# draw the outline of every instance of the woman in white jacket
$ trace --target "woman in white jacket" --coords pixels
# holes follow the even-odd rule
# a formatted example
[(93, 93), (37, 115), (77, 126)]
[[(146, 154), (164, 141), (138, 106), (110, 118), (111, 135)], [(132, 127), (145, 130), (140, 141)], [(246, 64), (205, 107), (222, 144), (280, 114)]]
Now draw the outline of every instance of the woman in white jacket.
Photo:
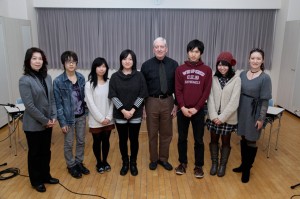
[[(91, 71), (88, 77), (88, 81), (85, 86), (85, 100), (87, 104), (89, 111), (89, 130), (92, 134), (93, 138), (93, 150), (95, 157), (97, 161), (96, 170), (100, 173), (104, 173), (104, 171), (110, 171), (111, 168), (107, 161), (107, 157), (109, 152), (110, 145), (109, 141), (111, 130), (115, 128), (113, 121), (113, 105), (111, 101), (108, 97), (109, 86), (108, 73), (109, 68), (105, 59), (99, 57), (94, 60), (92, 64)], [(102, 159), (101, 156), (101, 150), (102, 152)]]
[[(225, 175), (226, 167), (230, 152), (231, 149), (230, 144), (231, 132), (235, 131), (237, 127), (238, 120), (237, 119), (237, 110), (239, 103), (241, 87), (241, 80), (238, 73), (237, 75), (232, 67), (236, 64), (236, 60), (235, 60), (230, 52), (221, 52), (217, 59), (216, 67), (217, 69), (213, 79), (211, 91), (208, 101), (208, 112), (207, 127), (211, 134), (210, 153), (211, 153), (212, 165), (210, 172), (211, 175), (217, 175), (221, 177)], [(220, 135), (222, 142), (220, 164), (219, 163), (219, 141)]]

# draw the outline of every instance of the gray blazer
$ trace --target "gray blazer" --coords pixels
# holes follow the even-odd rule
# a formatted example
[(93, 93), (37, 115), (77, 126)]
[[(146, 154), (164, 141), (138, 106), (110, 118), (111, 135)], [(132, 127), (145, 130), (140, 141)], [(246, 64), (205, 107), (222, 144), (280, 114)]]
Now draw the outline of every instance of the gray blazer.
[(48, 74), (45, 80), (48, 91), (48, 98), (44, 88), (36, 76), (24, 75), (19, 79), (19, 87), (20, 95), (24, 104), (25, 108), (23, 119), (23, 131), (41, 131), (45, 130), (45, 127), (49, 120), (56, 119), (56, 109), (53, 92), (52, 81), (51, 77)]

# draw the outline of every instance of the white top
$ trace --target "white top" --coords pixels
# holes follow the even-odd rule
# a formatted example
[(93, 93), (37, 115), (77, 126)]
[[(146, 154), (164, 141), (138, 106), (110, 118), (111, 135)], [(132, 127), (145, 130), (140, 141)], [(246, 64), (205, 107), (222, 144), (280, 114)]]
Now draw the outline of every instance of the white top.
[[(208, 101), (208, 118), (212, 120), (216, 118), (217, 118), (224, 123), (235, 125), (238, 122), (237, 117), (237, 109), (239, 105), (240, 94), (241, 90), (241, 80), (238, 73), (236, 73), (235, 76), (230, 79), (226, 84), (223, 89), (222, 89), (218, 79), (218, 77), (214, 76), (213, 77), (212, 85), (210, 95)], [(218, 115), (218, 111), (220, 109), (221, 113), (222, 114)]]
[(109, 98), (108, 99), (109, 84), (109, 80), (108, 80), (102, 85), (98, 84), (95, 89), (93, 89), (89, 81), (85, 83), (85, 100), (87, 104), (89, 111), (89, 118), (88, 123), (90, 128), (97, 128), (102, 127), (104, 126), (100, 123), (103, 122), (106, 117), (108, 119), (112, 122), (109, 124), (113, 124), (113, 104)]

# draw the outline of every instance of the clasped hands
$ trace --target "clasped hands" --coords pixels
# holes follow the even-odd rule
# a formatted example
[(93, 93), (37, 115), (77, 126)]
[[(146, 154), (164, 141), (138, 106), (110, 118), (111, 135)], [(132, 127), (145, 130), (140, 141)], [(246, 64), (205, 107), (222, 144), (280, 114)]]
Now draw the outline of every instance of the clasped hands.
[(55, 125), (56, 121), (56, 119), (52, 119), (51, 121), (50, 119), (46, 125), (46, 128), (51, 128)]
[(191, 117), (197, 113), (198, 111), (198, 110), (194, 108), (190, 108), (182, 107), (181, 110), (183, 114), (187, 117)]
[(121, 110), (121, 111), (123, 114), (124, 118), (128, 120), (131, 119), (135, 112), (135, 109), (133, 108), (129, 111), (128, 111), (124, 109)]

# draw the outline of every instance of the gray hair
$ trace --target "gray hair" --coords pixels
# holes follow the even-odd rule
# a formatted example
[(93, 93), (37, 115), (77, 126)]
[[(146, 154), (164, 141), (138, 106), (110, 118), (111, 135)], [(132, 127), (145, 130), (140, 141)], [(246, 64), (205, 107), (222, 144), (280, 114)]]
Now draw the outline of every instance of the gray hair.
[(159, 41), (163, 42), (167, 48), (167, 42), (165, 38), (161, 37), (157, 37), (153, 42), (153, 46), (155, 46), (155, 43)]

